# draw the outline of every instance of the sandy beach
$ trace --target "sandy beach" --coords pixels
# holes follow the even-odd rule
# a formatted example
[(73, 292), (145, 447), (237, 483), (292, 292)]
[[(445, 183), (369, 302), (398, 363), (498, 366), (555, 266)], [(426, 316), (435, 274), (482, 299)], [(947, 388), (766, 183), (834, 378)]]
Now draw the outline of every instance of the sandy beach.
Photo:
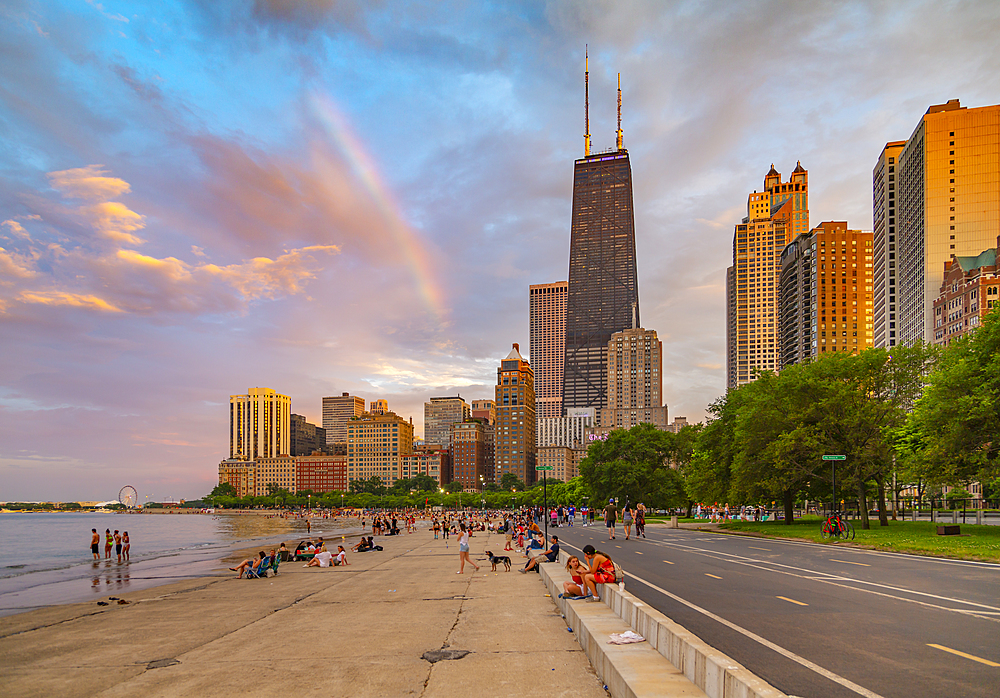
[[(7, 693), (20, 696), (219, 695), (447, 696), (492, 695), (597, 697), (607, 694), (536, 576), (492, 571), (480, 561), (482, 572), (457, 575), (458, 548), (424, 531), (381, 539), (385, 551), (349, 555), (350, 567), (304, 569), (300, 563), (283, 563), (277, 577), (258, 580), (237, 579), (227, 571), (119, 596), (129, 603), (100, 606), (93, 602), (51, 607), (0, 619), (0, 663)], [(472, 538), (472, 559), (481, 558), (484, 548), (502, 549), (503, 536), (481, 534)], [(444, 649), (468, 651), (462, 658), (430, 663), (423, 654)], [(522, 558), (514, 553), (515, 570)]]

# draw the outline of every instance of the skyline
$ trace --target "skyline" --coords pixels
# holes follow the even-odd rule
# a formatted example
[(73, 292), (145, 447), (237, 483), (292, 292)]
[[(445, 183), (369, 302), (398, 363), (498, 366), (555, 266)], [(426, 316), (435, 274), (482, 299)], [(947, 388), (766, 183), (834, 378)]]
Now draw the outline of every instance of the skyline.
[(957, 98), (970, 107), (1000, 103), (1000, 59), (994, 39), (1000, 8), (991, 3), (852, 3), (803, 7), (801, 3), (765, 2), (720, 8), (687, 3), (528, 3), (503, 5), (288, 3), (36, 3), (13, 0), (3, 7), (0, 119), (7, 137), (0, 155), (0, 432), (0, 499), (108, 500), (126, 483), (161, 497), (194, 498), (211, 490), (228, 443), (228, 396), (260, 385), (292, 397), (292, 411), (321, 425), (321, 398), (343, 393), (384, 400), (422, 432), (423, 403), (432, 396), (462, 394), (468, 401), (492, 396), (497, 366), (513, 342), (528, 345), (528, 285), (567, 280), (573, 161), (583, 156), (584, 46), (590, 45), (590, 129), (595, 153), (615, 146), (617, 74), (622, 73), (624, 140), (633, 168), (637, 257), (645, 325), (663, 340), (664, 398), (671, 415), (697, 420), (725, 388), (725, 270), (731, 261), (732, 230), (771, 162), (786, 178), (798, 160), (810, 173), (810, 227), (833, 219), (870, 232), (872, 172), (886, 142), (908, 138), (928, 106)]

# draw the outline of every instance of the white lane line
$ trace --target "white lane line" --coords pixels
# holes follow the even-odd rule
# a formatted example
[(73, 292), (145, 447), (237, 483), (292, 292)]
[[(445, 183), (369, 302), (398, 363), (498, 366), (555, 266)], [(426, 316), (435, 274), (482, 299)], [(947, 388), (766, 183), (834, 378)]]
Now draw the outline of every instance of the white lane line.
[(782, 596), (776, 596), (776, 598), (795, 604), (801, 606), (808, 606), (809, 604), (798, 601)]
[(957, 650), (946, 647), (941, 645), (928, 643), (928, 646), (934, 648), (950, 653), (993, 667), (1000, 667), (1000, 663), (998, 663), (985, 659)]
[(867, 698), (883, 698), (883, 697), (788, 650), (748, 630), (659, 587), (633, 574), (628, 574), (630, 578), (640, 582), (678, 602), (712, 619), (799, 664), (852, 691)]
[(769, 551), (772, 549), (763, 548), (752, 546), (748, 546), (749, 548), (759, 550)]
[(848, 561), (844, 560), (830, 559), (830, 561), (838, 563), (855, 565), (862, 566), (871, 567), (870, 564)]
[[(763, 570), (826, 583), (861, 592), (874, 594), (938, 609), (974, 615), (977, 612), (945, 607), (856, 587), (834, 583), (838, 581), (847, 581), (897, 592), (922, 596), (938, 600), (986, 609), (990, 611), (1000, 611), (1000, 608), (980, 603), (883, 584), (866, 580), (846, 577), (834, 574), (779, 563), (774, 561), (764, 560), (713, 550), (709, 550), (677, 544), (662, 544), (666, 546), (683, 550), (721, 561), (744, 565)], [(997, 620), (984, 615), (975, 617), (988, 620)], [(795, 574), (784, 570), (794, 570), (805, 574)], [(779, 567), (785, 569), (773, 569), (773, 567)]]

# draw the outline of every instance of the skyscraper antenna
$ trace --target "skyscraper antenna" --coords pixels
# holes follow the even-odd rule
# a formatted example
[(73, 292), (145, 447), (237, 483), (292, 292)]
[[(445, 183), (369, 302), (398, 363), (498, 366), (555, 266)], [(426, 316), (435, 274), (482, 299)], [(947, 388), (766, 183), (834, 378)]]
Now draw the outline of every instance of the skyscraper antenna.
[(585, 43), (585, 137), (585, 156), (590, 156), (590, 151), (591, 141), (589, 127), (589, 48)]
[(620, 151), (623, 150), (623, 132), (621, 128), (621, 119), (622, 97), (620, 78), (620, 73), (618, 73), (617, 117), (618, 128), (616, 134), (617, 149)]

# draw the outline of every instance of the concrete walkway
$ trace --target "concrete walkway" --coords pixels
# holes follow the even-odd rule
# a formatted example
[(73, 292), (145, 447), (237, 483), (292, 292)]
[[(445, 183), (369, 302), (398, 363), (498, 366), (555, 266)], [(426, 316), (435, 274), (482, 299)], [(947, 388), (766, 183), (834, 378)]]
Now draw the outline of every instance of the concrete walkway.
[[(486, 561), (458, 576), (458, 542), (435, 541), (429, 531), (380, 539), (385, 551), (349, 555), (350, 567), (304, 569), (300, 563), (282, 563), (279, 577), (260, 580), (236, 580), (231, 573), (122, 595), (130, 604), (101, 607), (91, 603), (55, 607), (0, 619), (0, 667), (6, 696), (191, 696), (195, 695), (342, 696), (542, 696), (605, 697), (607, 693), (537, 576), (516, 573), (524, 558), (511, 552), (512, 571), (492, 573)], [(486, 547), (500, 554), (504, 536), (480, 534), (472, 538), (472, 559), (479, 558)], [(423, 654), (444, 649), (468, 652), (463, 658), (430, 662)]]

